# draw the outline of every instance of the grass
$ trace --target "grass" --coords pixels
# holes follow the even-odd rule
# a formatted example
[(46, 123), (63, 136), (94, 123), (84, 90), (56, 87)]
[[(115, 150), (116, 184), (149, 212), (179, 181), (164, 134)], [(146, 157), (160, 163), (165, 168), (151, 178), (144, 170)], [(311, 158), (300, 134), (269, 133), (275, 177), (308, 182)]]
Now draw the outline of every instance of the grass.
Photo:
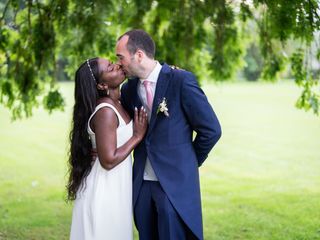
[[(302, 239), (320, 239), (320, 119), (312, 114), (294, 108), (294, 102), (301, 91), (290, 82), (281, 82), (276, 84), (262, 83), (247, 83), (226, 83), (219, 85), (205, 84), (204, 88), (222, 124), (223, 136), (200, 170), (201, 176), (204, 230), (205, 239), (219, 240), (230, 239)], [(34, 116), (30, 119), (14, 122), (10, 122), (10, 112), (0, 106), (0, 239), (68, 239), (70, 226), (72, 205), (65, 203), (66, 160), (72, 105), (73, 83), (62, 83), (62, 90), (67, 99), (66, 111), (49, 115), (41, 109), (34, 112)]]

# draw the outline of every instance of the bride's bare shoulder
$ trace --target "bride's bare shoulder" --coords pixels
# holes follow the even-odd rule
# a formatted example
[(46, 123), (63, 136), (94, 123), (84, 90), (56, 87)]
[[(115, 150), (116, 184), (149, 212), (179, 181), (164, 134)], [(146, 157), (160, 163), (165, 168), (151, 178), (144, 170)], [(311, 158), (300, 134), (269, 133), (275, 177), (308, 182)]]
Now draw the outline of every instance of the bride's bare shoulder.
[(107, 97), (103, 97), (103, 98), (98, 99), (96, 105), (98, 105), (102, 103), (108, 103), (112, 105), (114, 105), (114, 104), (113, 100)]

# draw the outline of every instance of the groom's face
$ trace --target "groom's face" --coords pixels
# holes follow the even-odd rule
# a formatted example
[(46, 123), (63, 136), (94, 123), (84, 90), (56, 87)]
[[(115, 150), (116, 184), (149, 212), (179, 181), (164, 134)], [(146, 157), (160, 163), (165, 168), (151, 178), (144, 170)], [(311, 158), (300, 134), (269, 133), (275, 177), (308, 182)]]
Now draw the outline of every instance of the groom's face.
[(118, 63), (122, 68), (127, 78), (128, 77), (139, 77), (137, 76), (138, 64), (135, 54), (130, 54), (130, 53), (127, 48), (127, 44), (128, 40), (129, 37), (125, 35), (117, 42), (116, 49), (116, 54), (118, 58)]

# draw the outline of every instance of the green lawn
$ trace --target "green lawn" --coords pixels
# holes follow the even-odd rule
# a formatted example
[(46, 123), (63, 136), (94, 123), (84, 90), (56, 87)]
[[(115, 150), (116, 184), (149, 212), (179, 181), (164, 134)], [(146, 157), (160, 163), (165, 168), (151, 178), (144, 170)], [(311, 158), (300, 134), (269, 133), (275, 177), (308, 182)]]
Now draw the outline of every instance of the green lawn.
[[(320, 118), (293, 107), (300, 90), (290, 82), (281, 82), (276, 84), (260, 83), (229, 83), (218, 85), (205, 85), (204, 88), (222, 124), (223, 136), (201, 169), (201, 177), (205, 239), (253, 239), (291, 239), (320, 239)], [(0, 240), (7, 239), (68, 239), (72, 206), (64, 201), (66, 177), (66, 156), (73, 98), (73, 83), (63, 83), (62, 88), (67, 100), (66, 112), (57, 112), (51, 115), (41, 110), (34, 111), (34, 116), (30, 119), (14, 122), (10, 122), (10, 112), (0, 106)]]

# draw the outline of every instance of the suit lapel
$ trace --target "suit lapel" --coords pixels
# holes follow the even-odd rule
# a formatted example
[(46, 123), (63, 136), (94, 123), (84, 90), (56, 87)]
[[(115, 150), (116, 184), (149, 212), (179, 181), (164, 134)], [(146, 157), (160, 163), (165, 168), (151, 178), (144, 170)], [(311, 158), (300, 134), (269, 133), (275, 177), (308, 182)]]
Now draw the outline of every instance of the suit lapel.
[(169, 83), (170, 75), (170, 68), (167, 64), (163, 64), (162, 68), (159, 75), (157, 82), (155, 95), (154, 97), (152, 111), (149, 128), (148, 131), (148, 136), (154, 127), (157, 116), (157, 110), (160, 103), (163, 99), (167, 89)]
[(137, 107), (139, 110), (142, 105), (142, 102), (138, 94), (138, 84), (139, 80), (138, 78), (134, 78), (136, 79), (132, 79), (128, 81), (132, 81), (132, 88), (129, 89), (133, 89), (133, 96), (132, 94), (133, 98), (132, 98), (133, 100), (133, 114), (134, 112), (134, 107)]

